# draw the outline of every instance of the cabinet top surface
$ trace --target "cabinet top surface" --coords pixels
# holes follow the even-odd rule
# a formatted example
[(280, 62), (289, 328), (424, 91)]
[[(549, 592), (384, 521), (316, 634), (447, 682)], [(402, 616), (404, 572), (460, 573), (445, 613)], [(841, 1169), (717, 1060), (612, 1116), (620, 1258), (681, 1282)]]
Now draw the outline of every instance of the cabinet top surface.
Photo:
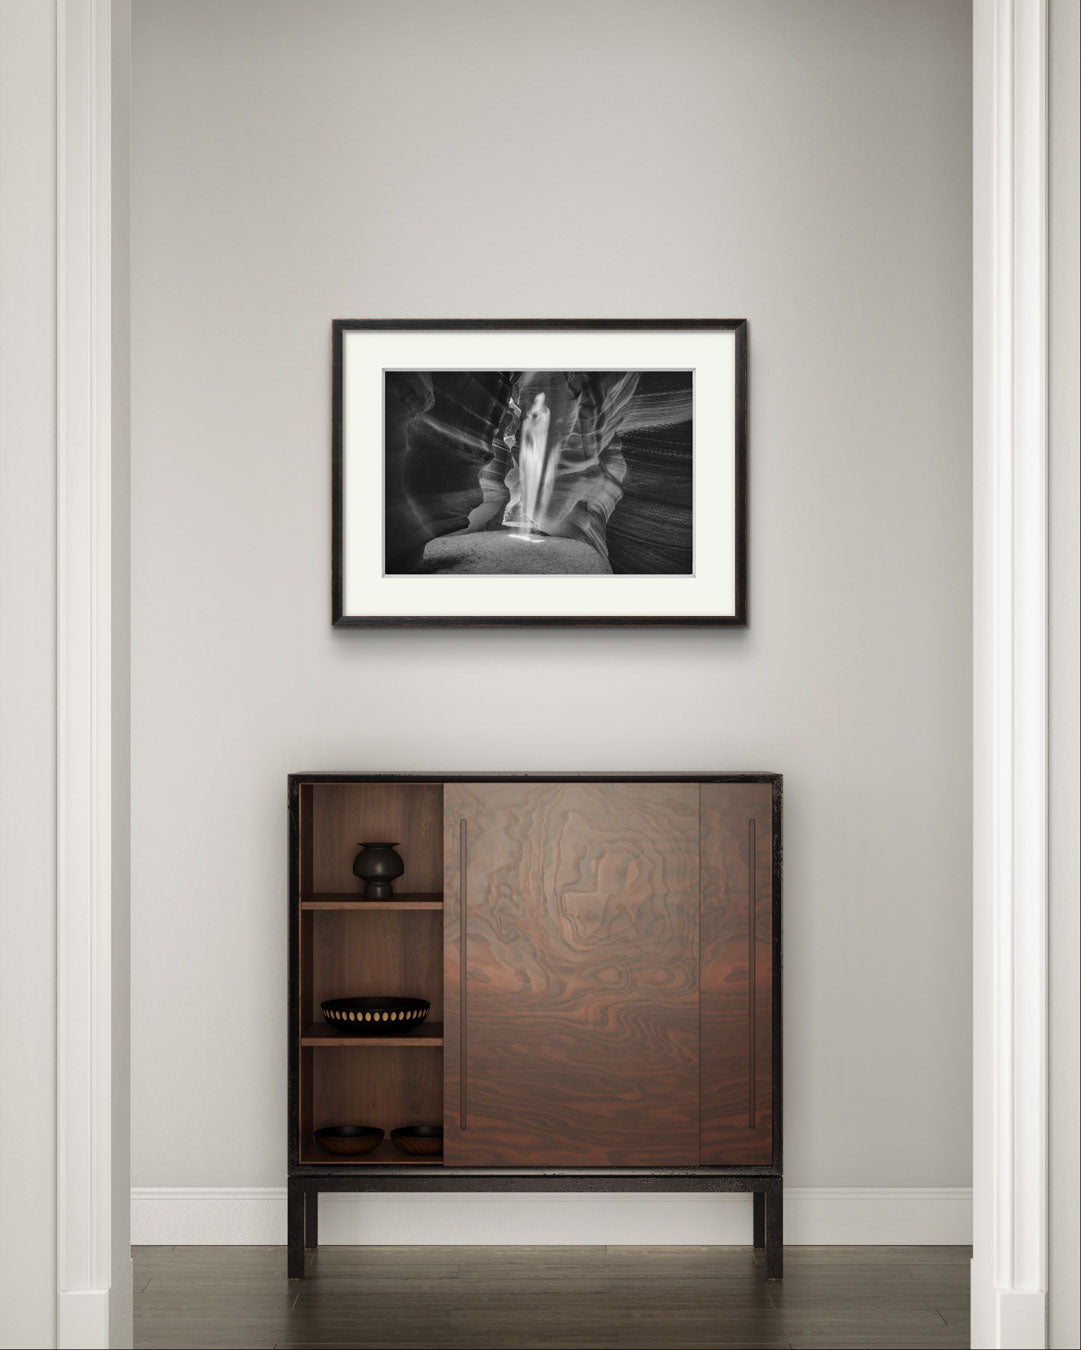
[(290, 784), (321, 783), (349, 783), (372, 782), (434, 784), (454, 782), (600, 782), (686, 783), (691, 782), (768, 782), (780, 786), (784, 775), (774, 771), (689, 772), (683, 773), (661, 772), (652, 773), (552, 772), (462, 773), (359, 771), (319, 771), (289, 773)]

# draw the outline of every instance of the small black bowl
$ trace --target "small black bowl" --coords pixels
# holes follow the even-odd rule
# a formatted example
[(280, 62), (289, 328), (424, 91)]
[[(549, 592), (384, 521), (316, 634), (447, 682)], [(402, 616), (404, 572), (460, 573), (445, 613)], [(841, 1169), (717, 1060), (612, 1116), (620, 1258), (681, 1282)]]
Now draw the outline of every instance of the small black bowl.
[(429, 1156), (440, 1154), (443, 1148), (443, 1127), (419, 1125), (394, 1129), (390, 1132), (392, 1143), (401, 1151), (406, 1154)]
[(430, 1008), (429, 1000), (406, 997), (360, 997), (332, 999), (321, 1003), (321, 1009), (326, 1020), (347, 1033), (360, 1035), (393, 1034), (419, 1025), (427, 1018)]
[(314, 1132), (314, 1138), (319, 1147), (333, 1154), (354, 1156), (368, 1153), (376, 1148), (383, 1140), (384, 1130), (377, 1127), (349, 1125), (320, 1128)]

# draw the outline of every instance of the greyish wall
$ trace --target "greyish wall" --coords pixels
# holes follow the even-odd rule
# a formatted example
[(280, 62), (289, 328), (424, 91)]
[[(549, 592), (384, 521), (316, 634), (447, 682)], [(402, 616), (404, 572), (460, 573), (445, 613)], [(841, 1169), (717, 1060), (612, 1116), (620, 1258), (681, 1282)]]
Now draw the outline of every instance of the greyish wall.
[[(792, 1188), (965, 1188), (970, 1182), (970, 18), (965, 0), (602, 0), (524, 4), (382, 0), (137, 0), (134, 19), (133, 527), (133, 1051), (135, 1185), (165, 1205), (164, 1188), (247, 1188), (209, 1199), (280, 1206), (285, 1140), (285, 774), (298, 769), (776, 769), (786, 773), (786, 1170)], [(329, 624), (329, 327), (332, 317), (540, 316), (748, 316), (751, 326), (750, 628), (741, 631), (333, 631)], [(712, 1232), (695, 1201), (584, 1199), (573, 1240), (706, 1240)], [(540, 1195), (426, 1210), (425, 1240), (453, 1239), (484, 1213), (489, 1239), (546, 1241), (568, 1211)], [(213, 1238), (204, 1192), (187, 1209), (190, 1239)], [(405, 1240), (413, 1219), (395, 1202), (378, 1240)], [(944, 1239), (934, 1195), (914, 1221), (925, 1240)]]

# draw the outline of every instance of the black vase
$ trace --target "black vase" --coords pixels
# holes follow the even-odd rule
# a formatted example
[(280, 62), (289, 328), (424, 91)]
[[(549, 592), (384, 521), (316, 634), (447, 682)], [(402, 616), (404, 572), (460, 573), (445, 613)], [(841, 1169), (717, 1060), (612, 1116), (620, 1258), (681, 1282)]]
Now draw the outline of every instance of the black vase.
[(393, 843), (373, 842), (363, 843), (359, 844), (361, 849), (353, 864), (353, 873), (365, 883), (363, 895), (365, 899), (387, 899), (393, 896), (392, 881), (401, 876), (404, 870), (404, 862), (396, 850), (397, 845)]

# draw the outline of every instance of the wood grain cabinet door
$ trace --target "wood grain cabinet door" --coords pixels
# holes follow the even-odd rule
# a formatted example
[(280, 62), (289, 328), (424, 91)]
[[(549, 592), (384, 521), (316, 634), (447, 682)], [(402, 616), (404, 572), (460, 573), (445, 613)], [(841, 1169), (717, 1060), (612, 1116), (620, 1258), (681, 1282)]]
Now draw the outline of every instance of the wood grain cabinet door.
[(773, 1160), (772, 1002), (773, 986), (772, 876), (772, 786), (768, 783), (702, 783), (701, 788), (701, 1161), (703, 1165), (770, 1164)]
[(698, 933), (699, 909), (699, 791), (696, 783), (449, 783), (445, 790), (445, 1164), (450, 1165), (593, 1166), (697, 1165), (699, 1156)]

